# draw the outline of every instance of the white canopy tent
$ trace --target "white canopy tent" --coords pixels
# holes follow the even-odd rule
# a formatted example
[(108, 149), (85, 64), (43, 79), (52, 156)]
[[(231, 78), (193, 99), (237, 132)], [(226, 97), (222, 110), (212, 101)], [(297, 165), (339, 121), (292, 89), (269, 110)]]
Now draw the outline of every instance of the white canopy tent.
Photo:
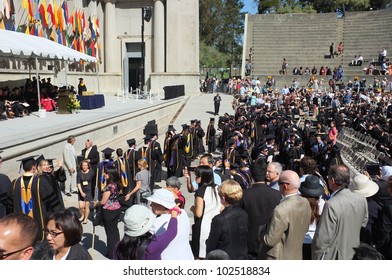
[(5, 57), (10, 57), (30, 59), (35, 59), (36, 65), (36, 71), (37, 85), (39, 109), (41, 109), (40, 98), (40, 94), (38, 74), (38, 60), (55, 60), (78, 61), (97, 62), (96, 58), (82, 53), (45, 38), (7, 30), (0, 30), (0, 56)]

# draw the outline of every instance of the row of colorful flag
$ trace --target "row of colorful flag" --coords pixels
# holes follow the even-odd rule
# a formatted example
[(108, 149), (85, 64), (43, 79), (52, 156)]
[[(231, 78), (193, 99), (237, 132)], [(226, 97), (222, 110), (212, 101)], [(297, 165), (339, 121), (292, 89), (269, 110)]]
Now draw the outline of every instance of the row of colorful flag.
[(76, 9), (69, 13), (68, 4), (65, 0), (22, 0), (21, 5), (27, 12), (27, 16), (28, 22), (20, 26), (15, 25), (15, 10), (13, 0), (0, 0), (0, 29), (5, 29), (14, 31), (47, 38), (81, 52), (99, 58), (99, 55), (101, 47), (97, 39), (100, 37), (99, 24), (99, 18), (95, 15), (89, 15), (88, 18), (82, 9)]

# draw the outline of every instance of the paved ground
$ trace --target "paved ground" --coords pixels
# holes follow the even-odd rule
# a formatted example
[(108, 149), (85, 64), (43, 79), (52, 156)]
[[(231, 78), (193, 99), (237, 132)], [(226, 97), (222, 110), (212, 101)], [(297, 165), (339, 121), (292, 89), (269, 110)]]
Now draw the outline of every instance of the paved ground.
[[(206, 130), (210, 117), (213, 117), (214, 106), (213, 105), (213, 94), (204, 94), (202, 95), (188, 98), (185, 105), (173, 121), (173, 125), (177, 130), (181, 131), (181, 124), (189, 123), (191, 119), (201, 119), (202, 128)], [(94, 259), (104, 260), (106, 252), (106, 235), (102, 226), (95, 227), (94, 250), (92, 248), (93, 235), (94, 229), (90, 220), (84, 227), (84, 236), (82, 242), (92, 255)], [(193, 194), (189, 194), (186, 188), (185, 178), (180, 179), (183, 184), (182, 191), (186, 199), (185, 209), (189, 215), (191, 223), (193, 222), (193, 216), (189, 209), (193, 204), (194, 198)], [(225, 112), (233, 113), (231, 106), (232, 96), (226, 95), (222, 95), (222, 99), (220, 111), (222, 116)], [(65, 205), (76, 211), (77, 211), (77, 195), (72, 195), (72, 197), (64, 196)], [(113, 103), (107, 102), (104, 110), (103, 111), (109, 115), (110, 113), (116, 111), (110, 106), (116, 106), (116, 110), (123, 103), (113, 99)], [(118, 226), (120, 230), (120, 237), (123, 237), (123, 224), (121, 221)], [(148, 106), (148, 101), (136, 101), (139, 102), (138, 106)], [(164, 138), (163, 130), (158, 141), (162, 142)], [(159, 185), (164, 186), (164, 180)], [(130, 106), (127, 102), (124, 106)], [(153, 101), (157, 103), (161, 101)], [(90, 114), (94, 114), (93, 110)], [(194, 164), (198, 164), (197, 160)]]

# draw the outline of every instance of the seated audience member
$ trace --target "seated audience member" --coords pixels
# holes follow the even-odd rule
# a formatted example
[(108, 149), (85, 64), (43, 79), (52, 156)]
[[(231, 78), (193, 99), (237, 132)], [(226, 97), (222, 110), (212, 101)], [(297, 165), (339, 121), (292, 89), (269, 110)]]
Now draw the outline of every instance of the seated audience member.
[(362, 55), (359, 55), (357, 58), (356, 64), (357, 66), (361, 66), (363, 62), (364, 59)]
[(56, 105), (55, 101), (48, 96), (46, 92), (46, 89), (42, 89), (41, 93), (41, 97), (40, 101), (42, 108), (49, 112), (56, 110)]
[(14, 213), (6, 216), (0, 220), (0, 260), (26, 260), (30, 259), (32, 255), (34, 250), (34, 246), (38, 238), (38, 232), (39, 230), (37, 222), (32, 218), (25, 214), (21, 213)]

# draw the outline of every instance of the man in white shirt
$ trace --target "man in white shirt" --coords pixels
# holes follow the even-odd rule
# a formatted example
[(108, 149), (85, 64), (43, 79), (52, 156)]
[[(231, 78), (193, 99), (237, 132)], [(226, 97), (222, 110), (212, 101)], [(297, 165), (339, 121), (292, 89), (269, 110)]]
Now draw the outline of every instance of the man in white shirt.
[(66, 145), (64, 146), (63, 153), (63, 159), (65, 170), (66, 168), (67, 179), (65, 183), (65, 191), (64, 191), (67, 196), (71, 196), (71, 192), (72, 193), (78, 194), (76, 183), (76, 155), (75, 151), (74, 146), (73, 146), (76, 141), (76, 140), (75, 136), (71, 135), (72, 136), (68, 136)]

